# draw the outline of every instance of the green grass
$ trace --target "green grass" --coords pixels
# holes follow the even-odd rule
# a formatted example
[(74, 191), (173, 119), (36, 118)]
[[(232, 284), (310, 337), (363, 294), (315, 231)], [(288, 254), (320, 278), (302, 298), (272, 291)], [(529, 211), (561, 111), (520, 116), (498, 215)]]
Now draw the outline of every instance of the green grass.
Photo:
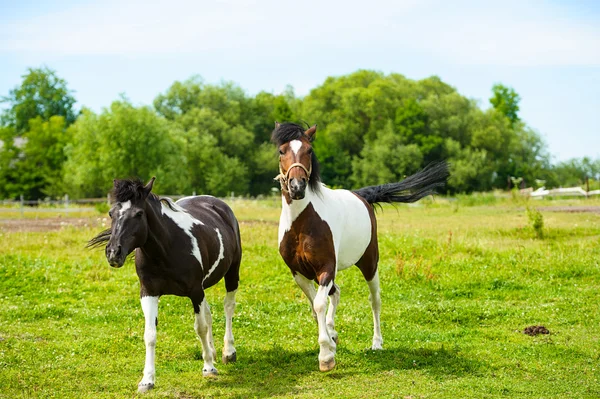
[[(214, 379), (202, 379), (201, 345), (193, 330), (193, 311), (189, 299), (166, 296), (160, 301), (157, 352), (157, 385), (147, 398), (343, 397), (370, 398), (488, 398), (504, 397), (551, 398), (590, 398), (600, 396), (600, 214), (544, 212), (544, 239), (539, 239), (530, 224), (525, 207), (508, 201), (462, 201), (459, 205), (444, 200), (418, 206), (387, 207), (378, 212), (381, 261), (383, 351), (371, 351), (372, 323), (366, 285), (356, 267), (337, 276), (342, 293), (336, 321), (339, 338), (336, 369), (329, 373), (318, 372), (317, 330), (306, 301), (278, 254), (276, 243), (279, 200), (235, 201), (232, 205), (241, 222), (244, 253), (234, 326), (238, 363), (226, 365), (216, 363), (220, 375)], [(66, 227), (54, 232), (9, 232), (0, 230), (0, 397), (111, 398), (135, 397), (144, 364), (143, 318), (139, 303), (137, 278), (131, 262), (121, 269), (111, 269), (100, 251), (85, 251), (84, 243), (101, 229), (99, 217), (91, 211), (90, 227)], [(213, 313), (215, 342), (220, 353), (224, 326), (222, 283), (207, 292)], [(531, 337), (521, 333), (526, 326), (542, 324), (552, 331), (550, 335)]]

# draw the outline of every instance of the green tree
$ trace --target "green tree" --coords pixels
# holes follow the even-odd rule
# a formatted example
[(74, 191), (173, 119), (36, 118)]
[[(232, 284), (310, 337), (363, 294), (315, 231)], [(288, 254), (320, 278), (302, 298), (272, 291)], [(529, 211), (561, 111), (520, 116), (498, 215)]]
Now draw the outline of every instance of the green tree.
[(388, 183), (401, 180), (419, 169), (423, 161), (423, 155), (417, 144), (404, 144), (401, 136), (394, 132), (391, 120), (386, 127), (380, 131), (377, 137), (373, 142), (369, 142), (364, 146), (360, 157), (355, 158), (353, 164), (353, 172), (352, 179), (355, 186), (364, 186)]
[(507, 117), (512, 125), (514, 125), (520, 120), (518, 116), (520, 97), (515, 91), (514, 89), (507, 87), (501, 84), (495, 84), (492, 88), (493, 95), (489, 100), (493, 107)]
[(1, 121), (4, 126), (13, 126), (18, 135), (24, 133), (29, 127), (29, 120), (39, 117), (44, 121), (48, 121), (53, 116), (63, 116), (66, 126), (74, 122), (77, 115), (73, 108), (75, 101), (71, 91), (67, 87), (66, 81), (57, 76), (56, 72), (46, 67), (40, 68), (29, 68), (28, 73), (24, 75), (21, 85), (10, 91), (8, 96), (2, 98), (0, 102), (8, 104), (8, 108), (3, 112)]
[(104, 196), (112, 186), (112, 180), (116, 178), (139, 177), (145, 180), (152, 176), (157, 176), (156, 191), (169, 194), (182, 193), (188, 180), (186, 164), (182, 148), (181, 132), (176, 126), (147, 107), (136, 108), (127, 101), (122, 100), (113, 102), (110, 108), (97, 115), (86, 109), (70, 129), (73, 136), (73, 142), (67, 149), (68, 158), (66, 164), (65, 182), (76, 196)]

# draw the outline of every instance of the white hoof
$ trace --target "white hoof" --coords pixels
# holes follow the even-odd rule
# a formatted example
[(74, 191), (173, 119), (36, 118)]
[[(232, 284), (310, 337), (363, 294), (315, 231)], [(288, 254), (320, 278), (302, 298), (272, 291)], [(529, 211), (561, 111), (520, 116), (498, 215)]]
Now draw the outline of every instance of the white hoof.
[(154, 383), (141, 383), (139, 384), (138, 385), (138, 392), (140, 393), (144, 393), (149, 391), (153, 389), (154, 387)]
[(218, 372), (217, 371), (214, 367), (209, 369), (205, 368), (203, 370), (203, 377), (213, 377), (217, 376)]
[(335, 366), (335, 359), (333, 358), (329, 359), (331, 360), (325, 361), (319, 361), (319, 365), (320, 371), (325, 372), (331, 371)]
[(230, 355), (223, 354), (222, 357), (222, 361), (224, 364), (236, 362), (237, 359), (236, 352), (234, 352)]

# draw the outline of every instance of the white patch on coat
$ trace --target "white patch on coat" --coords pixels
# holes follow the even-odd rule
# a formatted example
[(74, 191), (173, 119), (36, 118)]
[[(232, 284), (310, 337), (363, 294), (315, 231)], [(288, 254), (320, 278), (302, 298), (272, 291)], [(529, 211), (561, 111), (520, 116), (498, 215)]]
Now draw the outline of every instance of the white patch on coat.
[(303, 144), (302, 141), (298, 140), (293, 140), (291, 141), (290, 141), (289, 145), (295, 155), (297, 155), (299, 151)]
[(220, 262), (220, 261), (224, 259), (224, 247), (223, 243), (222, 236), (218, 228), (215, 228), (219, 241), (220, 248), (218, 257), (206, 274), (203, 280), (203, 282), (209, 277), (216, 268)]
[(279, 227), (279, 245), (286, 232), (290, 230), (292, 223), (310, 203), (321, 219), (327, 223), (333, 236), (337, 270), (343, 270), (355, 264), (362, 256), (366, 250), (371, 240), (371, 221), (367, 207), (357, 196), (350, 191), (341, 189), (333, 190), (321, 185), (319, 194), (314, 193), (308, 185), (306, 189), (305, 198), (301, 200), (293, 200), (290, 205), (282, 195), (282, 209)]
[(199, 264), (203, 267), (202, 259), (196, 237), (192, 233), (192, 228), (196, 225), (204, 225), (204, 223), (194, 217), (183, 208), (175, 203), (171, 202), (169, 203), (176, 211), (172, 210), (168, 205), (162, 204), (161, 213), (173, 220), (177, 226), (181, 228), (191, 241), (192, 250), (191, 254), (198, 260)]
[(131, 204), (132, 205), (130, 200), (121, 203), (121, 207), (119, 211), (119, 218), (122, 218), (127, 210), (131, 208)]

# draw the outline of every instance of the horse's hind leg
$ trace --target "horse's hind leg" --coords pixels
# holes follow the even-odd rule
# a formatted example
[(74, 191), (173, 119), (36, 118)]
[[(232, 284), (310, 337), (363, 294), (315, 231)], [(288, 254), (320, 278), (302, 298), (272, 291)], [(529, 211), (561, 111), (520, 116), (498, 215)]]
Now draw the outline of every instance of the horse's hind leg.
[(195, 304), (194, 306), (196, 311), (194, 328), (202, 344), (202, 356), (204, 361), (203, 376), (212, 376), (217, 374), (217, 370), (214, 366), (214, 360), (216, 353), (212, 340), (212, 319), (206, 298), (203, 298), (199, 306)]
[(376, 271), (373, 278), (367, 282), (370, 291), (369, 300), (370, 300), (372, 309), (374, 326), (374, 332), (372, 344), (372, 349), (375, 350), (382, 349), (383, 340), (382, 338), (380, 324), (381, 299), (380, 294), (380, 287), (379, 282), (378, 271)]
[(145, 319), (144, 339), (146, 348), (146, 355), (142, 381), (138, 385), (138, 392), (145, 392), (153, 388), (155, 384), (155, 358), (156, 336), (158, 309), (158, 296), (141, 296), (141, 305)]
[(378, 251), (378, 246), (376, 238), (376, 231), (374, 227), (372, 234), (373, 238), (363, 256), (357, 263), (358, 266), (366, 280), (370, 291), (369, 300), (370, 301), (373, 315), (374, 331), (372, 343), (372, 350), (382, 349), (382, 345), (383, 341), (381, 333), (380, 322), (381, 303), (379, 277), (378, 274), (378, 260), (379, 256)]
[(227, 292), (224, 299), (224, 307), (226, 322), (225, 328), (224, 343), (222, 354), (222, 359), (223, 363), (235, 362), (237, 359), (236, 350), (234, 346), (234, 338), (232, 330), (232, 323), (236, 302), (235, 298), (239, 282), (239, 273), (240, 261), (236, 261), (229, 269), (225, 276), (225, 284)]
[(337, 307), (339, 303), (340, 297), (340, 289), (338, 285), (334, 283), (332, 290), (335, 292), (329, 294), (330, 301), (326, 317), (326, 323), (327, 329), (332, 340), (337, 344), (338, 342), (338, 334), (335, 329), (334, 324), (334, 320)]

